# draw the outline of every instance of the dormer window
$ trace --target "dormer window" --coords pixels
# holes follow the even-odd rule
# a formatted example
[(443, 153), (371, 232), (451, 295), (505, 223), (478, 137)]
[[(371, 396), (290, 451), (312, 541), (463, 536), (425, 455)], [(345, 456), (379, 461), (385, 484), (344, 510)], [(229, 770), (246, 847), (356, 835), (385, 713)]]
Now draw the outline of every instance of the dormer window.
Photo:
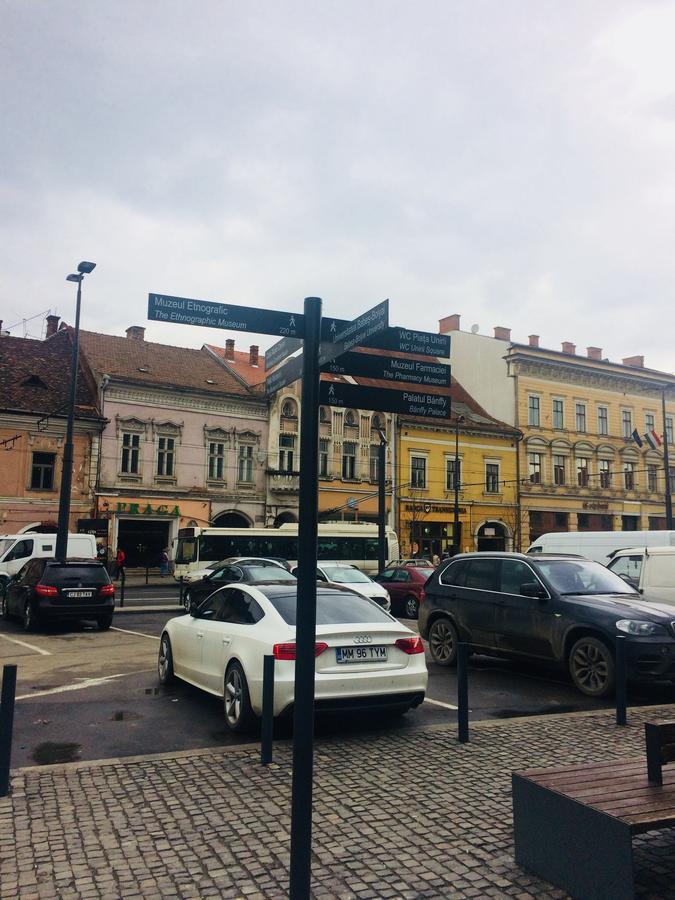
[(43, 380), (36, 374), (32, 374), (21, 382), (21, 386), (28, 387), (36, 387), (44, 389), (47, 389), (47, 386)]

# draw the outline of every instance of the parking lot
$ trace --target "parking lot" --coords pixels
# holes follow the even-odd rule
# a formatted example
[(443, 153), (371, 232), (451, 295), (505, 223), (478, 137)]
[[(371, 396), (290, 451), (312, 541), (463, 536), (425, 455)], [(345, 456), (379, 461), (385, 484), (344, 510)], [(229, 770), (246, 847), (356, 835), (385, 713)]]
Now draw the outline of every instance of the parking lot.
[[(159, 686), (156, 670), (159, 636), (177, 595), (173, 584), (159, 587), (127, 591), (124, 610), (118, 610), (111, 631), (101, 633), (93, 626), (68, 624), (25, 634), (17, 622), (0, 622), (0, 660), (18, 664), (17, 700), (12, 761), (14, 767), (194, 749), (256, 740), (256, 736), (233, 737), (223, 724), (222, 701), (180, 682), (169, 690)], [(477, 656), (472, 658), (469, 672), (471, 719), (490, 719), (596, 709), (612, 706), (612, 702), (589, 700), (574, 689), (565, 673), (552, 668)], [(456, 673), (435, 665), (426, 654), (430, 676), (425, 704), (401, 718), (321, 718), (317, 723), (317, 738), (331, 737), (344, 732), (376, 735), (384, 731), (404, 731), (425, 725), (456, 721)], [(632, 705), (673, 702), (675, 692), (671, 686), (632, 687), (629, 700)], [(287, 741), (292, 735), (290, 721), (278, 722), (275, 737)], [(417, 623), (404, 620), (413, 629)]]

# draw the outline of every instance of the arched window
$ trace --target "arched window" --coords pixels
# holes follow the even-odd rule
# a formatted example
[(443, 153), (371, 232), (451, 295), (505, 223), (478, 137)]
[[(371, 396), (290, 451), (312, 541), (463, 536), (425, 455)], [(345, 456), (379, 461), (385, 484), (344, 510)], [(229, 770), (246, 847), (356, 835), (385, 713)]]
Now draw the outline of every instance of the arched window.
[(297, 405), (294, 400), (290, 399), (286, 399), (282, 405), (281, 413), (282, 417), (287, 418), (297, 418)]
[(354, 410), (348, 409), (345, 413), (345, 425), (353, 427), (357, 425), (358, 421), (357, 415)]
[(374, 413), (371, 420), (371, 430), (384, 430), (384, 423), (382, 418), (380, 414)]
[(330, 412), (328, 408), (329, 407), (321, 406), (319, 412), (319, 422), (326, 424), (330, 422)]

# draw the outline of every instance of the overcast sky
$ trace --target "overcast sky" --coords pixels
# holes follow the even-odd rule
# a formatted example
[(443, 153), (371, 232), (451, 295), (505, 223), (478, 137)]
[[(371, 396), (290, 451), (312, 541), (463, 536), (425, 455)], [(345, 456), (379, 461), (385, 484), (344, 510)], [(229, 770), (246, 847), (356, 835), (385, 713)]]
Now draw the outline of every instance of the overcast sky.
[[(148, 291), (299, 312), (305, 295), (322, 296), (325, 314), (350, 318), (389, 296), (391, 323), (437, 331), (439, 318), (460, 312), (463, 328), (509, 326), (516, 342), (538, 332), (542, 345), (559, 349), (562, 341), (598, 346), (613, 360), (644, 353), (647, 366), (674, 371), (675, 320), (675, 3), (619, 0), (480, 0), (295, 2), (120, 0), (111, 3), (59, 0), (4, 0), (0, 5), (0, 89), (2, 96), (0, 156), (0, 316), (16, 336), (25, 333), (21, 320), (50, 309), (73, 322), (76, 287), (63, 279), (82, 258), (98, 263), (84, 287), (82, 327), (119, 334), (130, 324), (145, 324)], [(274, 339), (148, 322), (145, 338), (194, 347), (235, 336), (237, 348)], [(40, 335), (38, 318), (26, 326), (29, 334)]]

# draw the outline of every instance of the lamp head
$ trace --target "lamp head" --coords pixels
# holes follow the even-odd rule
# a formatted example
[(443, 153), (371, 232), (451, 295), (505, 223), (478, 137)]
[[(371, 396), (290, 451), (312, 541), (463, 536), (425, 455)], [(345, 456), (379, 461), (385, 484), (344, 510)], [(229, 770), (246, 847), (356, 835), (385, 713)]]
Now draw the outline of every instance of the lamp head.
[(78, 266), (78, 272), (82, 274), (90, 274), (96, 266), (96, 263), (87, 261), (81, 261)]
[(72, 273), (68, 275), (66, 280), (69, 282), (74, 282), (79, 283), (82, 279), (82, 275), (78, 274), (72, 274)]

